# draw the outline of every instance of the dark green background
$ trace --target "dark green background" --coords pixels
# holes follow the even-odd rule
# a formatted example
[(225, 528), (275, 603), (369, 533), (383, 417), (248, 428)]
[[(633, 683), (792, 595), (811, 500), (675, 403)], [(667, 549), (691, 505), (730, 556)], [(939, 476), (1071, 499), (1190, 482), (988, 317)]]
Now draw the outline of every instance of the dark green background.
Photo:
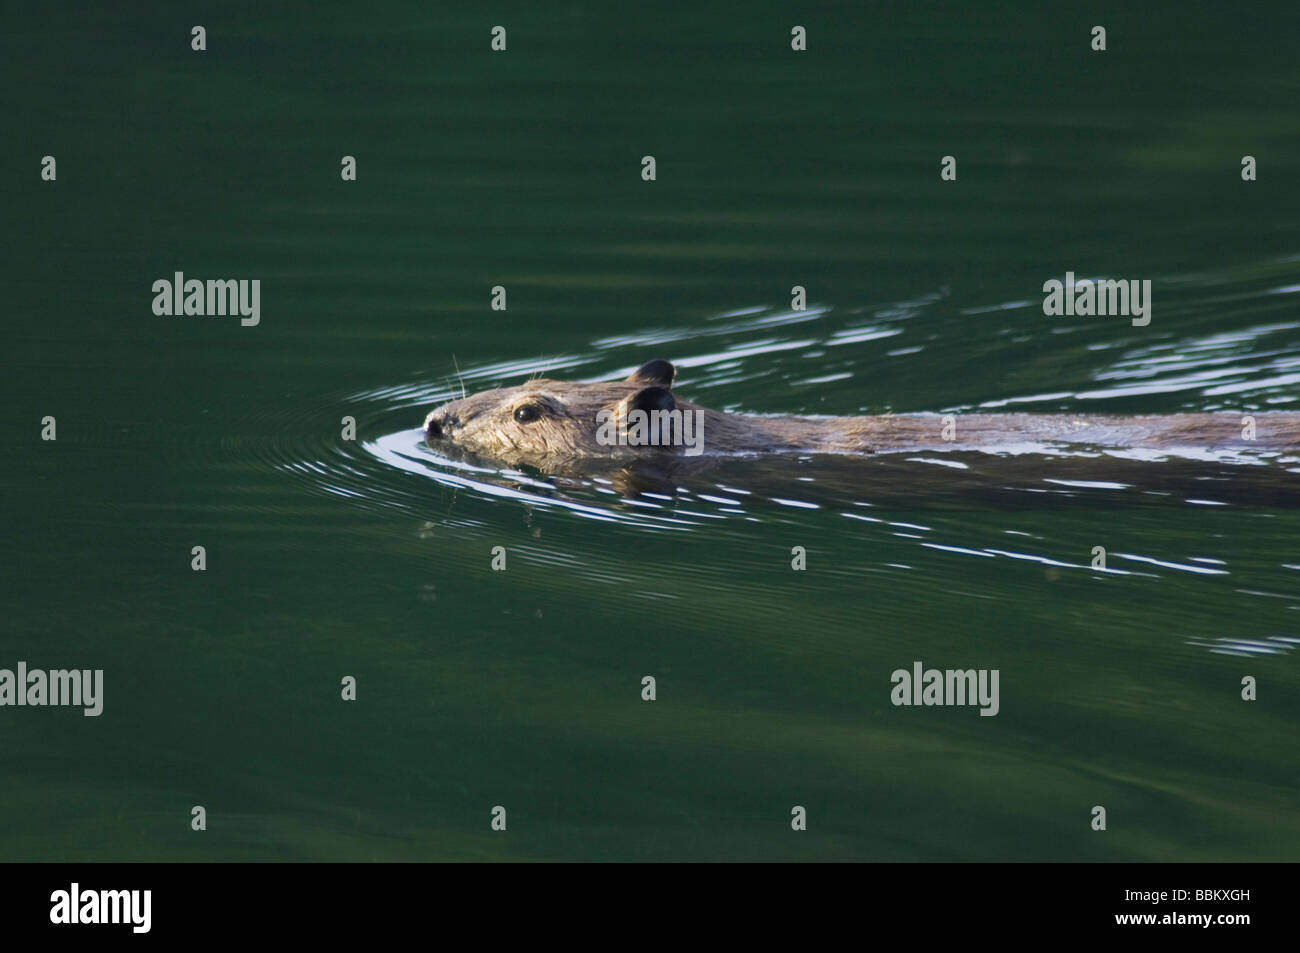
[[(1300, 849), (1297, 635), (1300, 606), (1295, 464), (1130, 467), (1110, 490), (1051, 484), (1053, 461), (1015, 458), (959, 471), (916, 460), (743, 462), (685, 484), (674, 500), (627, 502), (597, 484), (541, 487), (449, 466), (419, 448), (410, 427), (454, 391), (520, 381), (537, 371), (591, 379), (661, 356), (680, 363), (679, 391), (708, 405), (760, 412), (838, 413), (961, 409), (1016, 398), (1013, 409), (1131, 412), (1294, 408), (1299, 370), (1300, 18), (1295, 4), (1014, 4), (360, 4), (35, 6), (0, 26), (4, 320), (0, 666), (104, 668), (105, 712), (0, 708), (0, 859), (477, 859), (1284, 860)], [(889, 673), (913, 662), (1001, 669), (1001, 714), (889, 705)], [(1043, 317), (1041, 284), (1066, 272), (1154, 280), (1153, 323)], [(174, 273), (262, 280), (263, 321), (153, 316), (151, 282)], [(795, 283), (818, 311), (782, 321)], [(1126, 576), (1087, 569), (1097, 544)], [(490, 53), (489, 28), (507, 26), (509, 52)], [(489, 311), (489, 287), (508, 287), (509, 311)], [(1239, 700), (1242, 675), (1259, 678), (1259, 702)], [(338, 439), (343, 414), (359, 419), (360, 441)], [(359, 679), (359, 701), (338, 700), (342, 675)], [(642, 675), (658, 676), (659, 701), (639, 700)], [(509, 831), (489, 831), (490, 808), (508, 807)], [(808, 27), (809, 51), (789, 50), (793, 24)], [(793, 804), (809, 809), (807, 833), (789, 830)], [(939, 159), (957, 156), (958, 181), (940, 182)], [(1092, 25), (1108, 27), (1108, 51), (1089, 50)], [(343, 154), (358, 157), (358, 181), (339, 180)], [(190, 51), (191, 25), (207, 27), (208, 51)], [(1240, 181), (1244, 154), (1258, 157), (1259, 181)], [(208, 831), (189, 830), (193, 804), (208, 808)], [(189, 570), (194, 544), (208, 548), (208, 572)], [(809, 571), (789, 570), (794, 545), (808, 547)], [(509, 549), (507, 573), (489, 570), (490, 549)], [(43, 416), (58, 418), (58, 442), (38, 439)], [(1088, 828), (1096, 804), (1111, 812), (1105, 834)], [(39, 180), (45, 154), (58, 158), (57, 182)], [(640, 180), (644, 154), (657, 156), (658, 181)]]

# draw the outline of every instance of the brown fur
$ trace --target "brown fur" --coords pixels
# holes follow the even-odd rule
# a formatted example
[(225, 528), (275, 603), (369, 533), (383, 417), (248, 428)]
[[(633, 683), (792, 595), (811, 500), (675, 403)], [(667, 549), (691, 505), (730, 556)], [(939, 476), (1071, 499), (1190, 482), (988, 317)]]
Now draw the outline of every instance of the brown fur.
[[(943, 440), (943, 416), (936, 414), (917, 414), (843, 417), (765, 416), (726, 413), (704, 408), (669, 393), (676, 371), (667, 361), (651, 361), (624, 380), (590, 383), (536, 379), (519, 386), (485, 391), (443, 405), (427, 414), (424, 431), (431, 446), (449, 447), (513, 463), (528, 463), (554, 469), (568, 461), (629, 455), (681, 453), (680, 448), (606, 446), (597, 441), (597, 412), (608, 409), (622, 417), (629, 405), (649, 399), (691, 412), (704, 409), (703, 446), (705, 454), (818, 452), (849, 453), (931, 450), (1011, 450), (1018, 446), (1066, 445), (1151, 450), (1300, 450), (1300, 412), (1255, 412), (1256, 440), (1244, 439), (1241, 413), (1197, 413), (1141, 416), (1053, 414), (955, 414), (955, 441)], [(536, 409), (536, 419), (520, 422), (513, 415), (525, 405)]]

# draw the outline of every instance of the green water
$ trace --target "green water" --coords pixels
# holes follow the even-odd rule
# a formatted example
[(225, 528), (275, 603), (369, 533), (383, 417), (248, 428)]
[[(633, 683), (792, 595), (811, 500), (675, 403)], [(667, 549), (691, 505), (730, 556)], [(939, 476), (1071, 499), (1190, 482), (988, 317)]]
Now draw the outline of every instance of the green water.
[[(1290, 860), (1300, 851), (1300, 490), (1295, 459), (1158, 461), (919, 454), (879, 460), (731, 460), (651, 496), (611, 482), (465, 469), (419, 445), (424, 411), (461, 392), (549, 375), (594, 380), (663, 356), (679, 365), (678, 392), (709, 406), (754, 412), (837, 414), (988, 409), (1122, 413), (1300, 409), (1300, 15), (1294, 5), (1094, 4), (1087, 11), (1005, 3), (690, 7), (574, 3), (477, 9), (325, 3), (285, 7), (154, 4), (35, 11), (0, 34), (5, 306), (1, 667), (104, 669), (104, 711), (0, 707), (0, 858), (48, 860), (749, 859), (992, 860)], [(1043, 316), (1041, 282), (1065, 272), (1153, 280), (1153, 322)], [(914, 663), (1000, 671), (1000, 710), (892, 706), (890, 674)], [(153, 315), (151, 283), (173, 275), (261, 280), (261, 321)], [(808, 52), (789, 50), (793, 24), (808, 26)], [(1107, 52), (1088, 49), (1093, 24), (1108, 26)], [(491, 53), (489, 29), (507, 26), (508, 52)], [(207, 26), (208, 51), (190, 50), (191, 25)], [(807, 287), (808, 311), (790, 311), (791, 286)], [(493, 285), (508, 288), (508, 311), (488, 308)], [(958, 180), (940, 181), (941, 156), (957, 157)], [(40, 181), (41, 156), (57, 157), (57, 181)], [(1257, 157), (1258, 181), (1241, 181), (1241, 156)], [(357, 181), (340, 180), (341, 156), (357, 157)], [(807, 808), (808, 830), (791, 831), (792, 806)], [(207, 831), (191, 831), (192, 806), (207, 808)], [(1258, 679), (1258, 701), (1241, 700), (1242, 677)], [(641, 180), (643, 155), (657, 157), (657, 181)], [(1089, 828), (1094, 805), (1108, 810), (1106, 832)], [(343, 416), (357, 418), (358, 440), (340, 439)], [(489, 829), (495, 805), (507, 808), (507, 831)]]

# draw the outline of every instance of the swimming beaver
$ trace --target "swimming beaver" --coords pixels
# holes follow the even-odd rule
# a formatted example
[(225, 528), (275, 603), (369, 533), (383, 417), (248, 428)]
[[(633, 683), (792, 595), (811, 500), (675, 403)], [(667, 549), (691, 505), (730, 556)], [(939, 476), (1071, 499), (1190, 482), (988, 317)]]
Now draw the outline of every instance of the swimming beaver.
[[(531, 464), (552, 471), (566, 462), (632, 454), (693, 454), (692, 437), (704, 453), (858, 453), (929, 450), (971, 450), (1000, 451), (1066, 444), (1161, 451), (1250, 450), (1300, 450), (1300, 412), (1204, 413), (1140, 416), (1053, 414), (956, 414), (948, 421), (938, 413), (842, 417), (764, 416), (718, 412), (678, 398), (671, 389), (677, 370), (666, 360), (650, 360), (624, 380), (589, 383), (536, 379), (515, 387), (493, 389), (450, 402), (431, 411), (423, 422), (426, 441), (432, 446), (460, 450), (514, 464)], [(659, 412), (675, 412), (684, 429), (640, 432), (678, 438), (675, 446), (627, 446), (612, 438)], [(1245, 438), (1252, 420), (1255, 439)]]

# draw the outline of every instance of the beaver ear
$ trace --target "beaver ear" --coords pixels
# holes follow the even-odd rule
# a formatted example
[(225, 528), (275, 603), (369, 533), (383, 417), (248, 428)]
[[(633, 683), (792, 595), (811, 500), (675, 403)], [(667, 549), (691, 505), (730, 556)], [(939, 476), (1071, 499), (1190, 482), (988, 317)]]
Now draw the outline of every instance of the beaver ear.
[(668, 411), (675, 409), (675, 399), (670, 391), (664, 387), (658, 386), (650, 386), (641, 389), (620, 402), (619, 409), (621, 418), (625, 418), (630, 411), (639, 410), (649, 412), (657, 410)]
[[(645, 363), (626, 379), (628, 383), (639, 383), (664, 387), (671, 387), (675, 376), (675, 368), (669, 361), (657, 359)], [(657, 408), (661, 409), (672, 409), (670, 408)]]

